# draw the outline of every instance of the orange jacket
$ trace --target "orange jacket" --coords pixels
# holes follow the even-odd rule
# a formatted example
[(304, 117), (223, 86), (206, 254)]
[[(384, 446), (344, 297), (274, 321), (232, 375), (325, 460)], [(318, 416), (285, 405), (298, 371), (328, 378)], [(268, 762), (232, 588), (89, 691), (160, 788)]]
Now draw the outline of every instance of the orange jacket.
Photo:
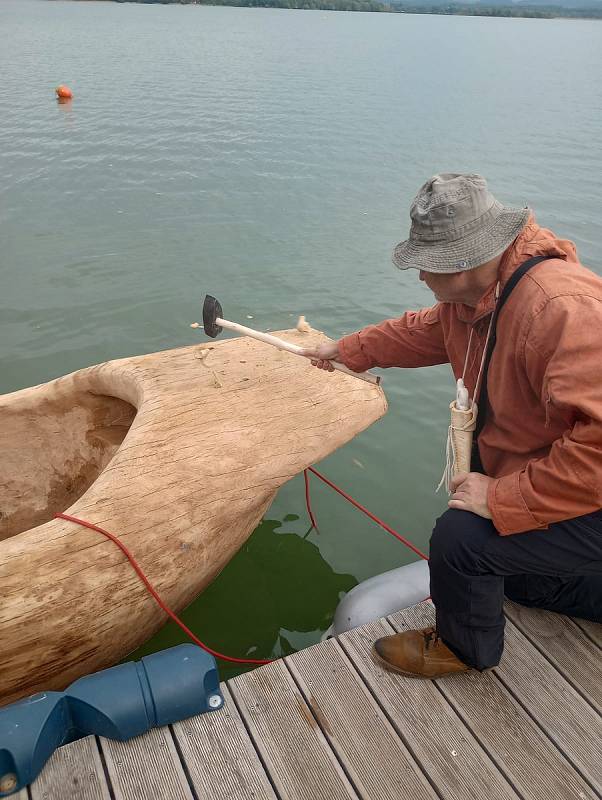
[[(489, 486), (488, 504), (496, 530), (502, 535), (547, 528), (550, 523), (580, 516), (602, 508), (602, 279), (579, 264), (574, 244), (537, 225), (532, 216), (500, 264), (501, 289), (515, 269), (530, 257), (547, 254), (553, 256), (530, 270), (515, 287), (497, 321), (497, 340), (488, 376), (489, 412), (479, 439), (479, 450), (486, 473), (494, 479)], [(461, 304), (443, 303), (371, 326), (338, 341), (343, 362), (356, 372), (378, 367), (414, 367), (450, 363), (456, 379), (461, 377), (471, 326), (474, 332), (465, 381), (472, 397), (491, 314), (495, 305), (493, 284), (474, 308)]]

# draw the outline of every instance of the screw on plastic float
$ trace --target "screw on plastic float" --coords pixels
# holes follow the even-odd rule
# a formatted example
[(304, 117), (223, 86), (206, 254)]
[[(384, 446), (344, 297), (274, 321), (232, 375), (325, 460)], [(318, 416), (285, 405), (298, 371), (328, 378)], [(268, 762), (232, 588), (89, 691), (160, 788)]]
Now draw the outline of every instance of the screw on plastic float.
[(218, 695), (212, 695), (211, 697), (210, 695), (208, 702), (210, 707), (214, 709), (215, 709), (219, 708), (222, 704), (222, 698)]
[(16, 774), (12, 773), (7, 773), (0, 777), (0, 792), (4, 793), (13, 791), (17, 785), (17, 778)]

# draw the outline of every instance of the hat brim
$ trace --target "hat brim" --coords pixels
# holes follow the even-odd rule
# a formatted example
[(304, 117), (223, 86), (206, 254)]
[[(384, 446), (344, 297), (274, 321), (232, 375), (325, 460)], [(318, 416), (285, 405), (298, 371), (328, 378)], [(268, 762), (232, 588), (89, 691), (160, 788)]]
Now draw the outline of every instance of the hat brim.
[(451, 242), (421, 242), (409, 239), (399, 243), (393, 251), (392, 260), (395, 266), (403, 270), (411, 268), (434, 273), (454, 273), (474, 269), (503, 252), (512, 242), (525, 226), (531, 213), (530, 208), (518, 209), (504, 208), (500, 214), (487, 226), (470, 235)]

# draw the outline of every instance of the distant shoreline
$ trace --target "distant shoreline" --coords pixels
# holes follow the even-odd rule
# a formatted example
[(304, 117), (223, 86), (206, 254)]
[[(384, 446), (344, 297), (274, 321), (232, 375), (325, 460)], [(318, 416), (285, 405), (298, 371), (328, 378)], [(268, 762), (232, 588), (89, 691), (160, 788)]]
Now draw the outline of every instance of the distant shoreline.
[[(208, 3), (201, 0), (108, 0), (119, 3), (197, 5), (266, 8), (277, 8), (293, 10), (311, 10), (398, 13), (413, 14), (502, 18), (557, 19), (569, 19), (602, 20), (602, 8), (569, 8), (553, 6), (489, 5), (478, 3), (471, 4), (449, 3), (428, 5), (422, 4), (415, 5), (411, 2), (402, 2), (384, 3), (377, 0), (220, 0), (212, 0)], [(84, 3), (89, 0), (77, 0)]]

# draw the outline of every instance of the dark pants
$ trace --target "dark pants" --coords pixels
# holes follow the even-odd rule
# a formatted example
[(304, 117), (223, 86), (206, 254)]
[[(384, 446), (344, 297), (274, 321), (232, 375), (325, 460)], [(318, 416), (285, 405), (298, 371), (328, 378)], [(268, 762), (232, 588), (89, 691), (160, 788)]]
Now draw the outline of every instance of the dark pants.
[(503, 595), (521, 604), (602, 622), (602, 511), (551, 525), (547, 530), (538, 530), (506, 536), (499, 536), (492, 522), (470, 512), (450, 509), (437, 520), (430, 543), (430, 591), (436, 610), (437, 631), (443, 641), (465, 663), (480, 670), (498, 665), (503, 651), (504, 630)]

